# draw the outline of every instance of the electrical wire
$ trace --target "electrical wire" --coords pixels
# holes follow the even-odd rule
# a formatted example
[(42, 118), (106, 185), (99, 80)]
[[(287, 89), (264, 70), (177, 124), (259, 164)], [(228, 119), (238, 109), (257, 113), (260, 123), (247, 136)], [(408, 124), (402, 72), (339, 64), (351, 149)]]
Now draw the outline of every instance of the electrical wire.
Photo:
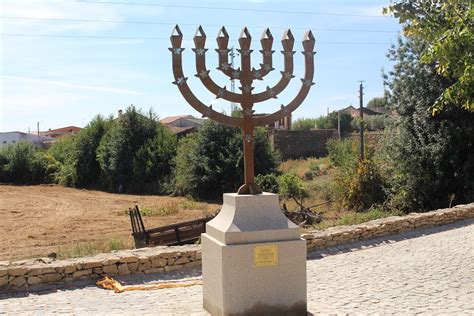
[[(40, 37), (63, 38), (78, 38), (101, 39), (108, 39), (131, 40), (169, 40), (169, 38), (163, 37), (146, 37), (124, 36), (101, 36), (79, 35), (66, 35), (44, 34), (38, 34), (16, 33), (0, 33), (0, 36), (15, 37)], [(316, 44), (330, 44), (367, 45), (391, 45), (387, 42), (355, 42), (333, 41), (316, 41)], [(237, 40), (234, 41), (237, 42)]]
[[(157, 25), (168, 25), (173, 26), (177, 24), (180, 25), (191, 26), (195, 26), (198, 24), (188, 23), (180, 23), (162, 22), (140, 21), (131, 21), (109, 20), (80, 19), (58, 18), (46, 18), (7, 16), (1, 16), (0, 19), (21, 20), (28, 20), (68, 22), (104, 23), (129, 24)], [(310, 26), (305, 28), (301, 27), (293, 27), (290, 29), (301, 30), (305, 30), (309, 29), (317, 31), (345, 32), (357, 32), (380, 33), (397, 33), (397, 31), (380, 30), (358, 29), (342, 29), (322, 28), (312, 27)], [(264, 29), (268, 27), (272, 29), (287, 29), (287, 27), (279, 26), (254, 26), (250, 25), (249, 28), (260, 28)], [(213, 24), (202, 24), (202, 26), (213, 27), (220, 27), (223, 25)], [(233, 25), (226, 25), (227, 28), (240, 28), (243, 26)]]
[(250, 12), (258, 12), (275, 13), (290, 14), (313, 15), (338, 16), (358, 17), (371, 18), (393, 18), (390, 16), (368, 15), (359, 14), (339, 13), (322, 12), (302, 11), (271, 10), (269, 9), (244, 8), (218, 7), (190, 5), (167, 4), (145, 3), (132, 3), (116, 1), (99, 1), (79, 0), (75, 1), (81, 3), (95, 4), (116, 5), (139, 6), (161, 7), (170, 8), (200, 9), (211, 10), (239, 11)]

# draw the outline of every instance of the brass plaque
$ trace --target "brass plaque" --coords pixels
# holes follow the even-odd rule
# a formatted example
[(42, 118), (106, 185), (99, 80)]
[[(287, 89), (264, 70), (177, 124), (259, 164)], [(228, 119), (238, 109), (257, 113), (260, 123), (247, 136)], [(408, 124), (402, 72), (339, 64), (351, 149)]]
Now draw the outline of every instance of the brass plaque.
[(254, 265), (258, 267), (267, 266), (277, 266), (278, 264), (278, 246), (276, 245), (264, 245), (260, 246), (255, 246), (254, 249)]

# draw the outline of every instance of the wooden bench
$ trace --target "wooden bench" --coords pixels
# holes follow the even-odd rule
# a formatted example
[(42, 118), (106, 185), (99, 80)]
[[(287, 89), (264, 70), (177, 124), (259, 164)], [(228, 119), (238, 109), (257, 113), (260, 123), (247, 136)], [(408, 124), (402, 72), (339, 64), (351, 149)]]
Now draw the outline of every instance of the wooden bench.
[(139, 248), (158, 245), (166, 245), (166, 246), (187, 244), (195, 242), (200, 238), (201, 233), (205, 233), (205, 227), (207, 222), (214, 218), (216, 214), (211, 215), (206, 217), (190, 221), (148, 229), (145, 228), (138, 206), (135, 206), (135, 208), (129, 209), (129, 213), (132, 227), (132, 235), (134, 239), (135, 248)]

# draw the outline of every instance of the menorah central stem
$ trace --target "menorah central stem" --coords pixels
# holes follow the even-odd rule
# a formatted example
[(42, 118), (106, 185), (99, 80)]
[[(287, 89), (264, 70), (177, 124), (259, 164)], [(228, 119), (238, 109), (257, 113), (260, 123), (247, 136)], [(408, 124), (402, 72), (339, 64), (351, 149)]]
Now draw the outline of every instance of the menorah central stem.
[(251, 117), (244, 117), (242, 129), (243, 137), (244, 161), (244, 171), (245, 183), (238, 189), (238, 194), (257, 194), (261, 193), (261, 189), (255, 184), (254, 173), (254, 127), (252, 123)]

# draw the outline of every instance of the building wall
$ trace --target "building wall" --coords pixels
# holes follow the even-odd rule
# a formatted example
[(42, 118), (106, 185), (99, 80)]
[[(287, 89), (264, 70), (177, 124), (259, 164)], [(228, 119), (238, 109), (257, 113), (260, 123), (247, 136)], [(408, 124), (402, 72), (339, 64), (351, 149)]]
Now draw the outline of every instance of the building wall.
[(5, 133), (0, 133), (0, 146), (5, 146), (13, 143), (17, 143), (21, 141), (29, 141), (36, 144), (40, 145), (42, 142), (51, 140), (51, 138), (47, 137), (39, 136), (35, 134), (31, 134), (20, 132), (3, 132)]
[(274, 130), (269, 131), (269, 139), (271, 144), (274, 149), (278, 149), (281, 153), (284, 159), (291, 159), (309, 157), (318, 157), (327, 155), (326, 143), (329, 139), (337, 137), (337, 131), (333, 129), (325, 130), (297, 131), (279, 130)]

